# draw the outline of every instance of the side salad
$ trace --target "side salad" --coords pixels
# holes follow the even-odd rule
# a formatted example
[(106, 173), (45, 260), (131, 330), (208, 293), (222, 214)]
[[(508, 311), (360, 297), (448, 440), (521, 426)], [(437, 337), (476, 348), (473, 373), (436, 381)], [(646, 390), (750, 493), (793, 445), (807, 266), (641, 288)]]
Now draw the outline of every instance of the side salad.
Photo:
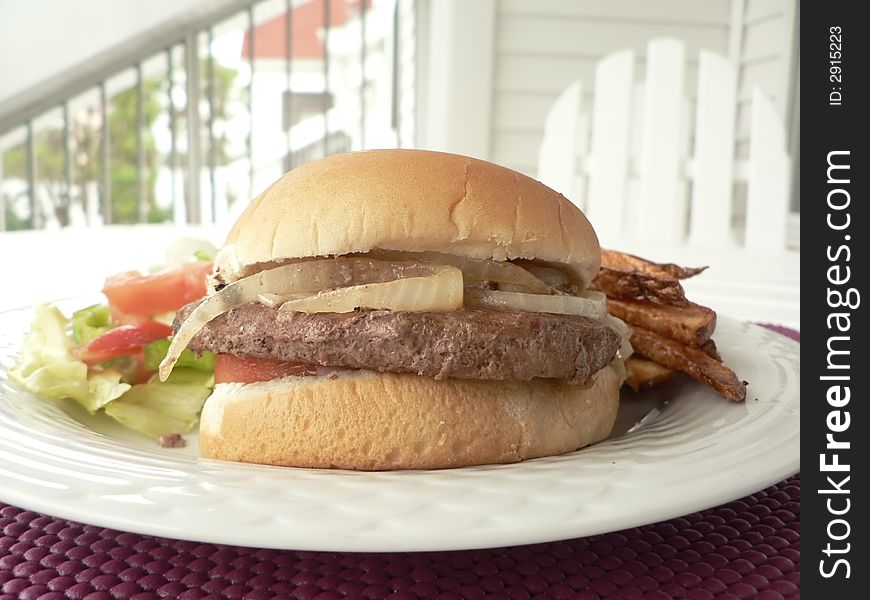
[(189, 432), (197, 423), (202, 406), (214, 387), (215, 356), (209, 352), (198, 356), (186, 349), (166, 382), (160, 382), (155, 373), (168, 350), (172, 333), (171, 322), (177, 309), (206, 295), (206, 278), (212, 269), (211, 256), (197, 252), (195, 261), (160, 270), (147, 276), (133, 270), (107, 278), (103, 290), (108, 302), (82, 308), (68, 317), (52, 304), (36, 305), (32, 328), (10, 373), (13, 380), (34, 394), (54, 400), (72, 399), (92, 414), (103, 413), (131, 429), (155, 439), (161, 446), (183, 446), (182, 434)]

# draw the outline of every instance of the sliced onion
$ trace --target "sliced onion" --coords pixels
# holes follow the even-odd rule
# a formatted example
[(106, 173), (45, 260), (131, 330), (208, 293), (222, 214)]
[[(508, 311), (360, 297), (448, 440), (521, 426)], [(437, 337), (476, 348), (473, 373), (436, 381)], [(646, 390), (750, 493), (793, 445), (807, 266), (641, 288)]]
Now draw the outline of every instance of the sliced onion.
[(624, 360), (619, 357), (615, 357), (611, 362), (609, 366), (614, 369), (619, 379), (621, 386), (626, 380), (628, 375), (626, 366)]
[(604, 319), (604, 323), (613, 329), (623, 337), (630, 337), (631, 331), (629, 327), (625, 322), (609, 313)]
[(518, 260), (516, 265), (531, 273), (537, 278), (552, 288), (569, 293), (575, 294), (582, 289), (565, 270), (555, 267), (545, 266), (526, 260)]
[(612, 315), (608, 314), (603, 321), (605, 325), (609, 326), (619, 334), (621, 338), (621, 344), (617, 354), (618, 358), (624, 361), (628, 359), (633, 353), (633, 348), (630, 342), (631, 331), (628, 325), (620, 319)]
[(581, 296), (531, 294), (501, 291), (478, 291), (474, 290), (466, 293), (466, 302), (471, 306), (480, 306), (488, 308), (521, 310), (525, 311), (583, 316), (597, 320), (603, 320), (607, 315), (607, 309), (606, 300), (596, 296), (591, 297)]
[(270, 308), (277, 308), (287, 300), (287, 298), (278, 294), (270, 293), (261, 293), (257, 295), (257, 300), (262, 304)]
[(590, 290), (578, 295), (581, 297), (586, 298), (600, 302), (606, 306), (607, 306), (607, 297), (605, 293), (600, 291)]
[(233, 308), (259, 301), (260, 295), (273, 294), (284, 297), (301, 294), (313, 294), (325, 289), (385, 282), (406, 278), (428, 277), (449, 269), (459, 278), (461, 290), (461, 273), (452, 267), (446, 267), (416, 262), (389, 262), (357, 257), (340, 257), (293, 263), (259, 272), (229, 284), (209, 296), (196, 307), (182, 324), (172, 341), (167, 355), (161, 363), (159, 371), (160, 379), (165, 381), (181, 353), (200, 329), (210, 321)]
[(336, 289), (285, 302), (278, 310), (313, 313), (318, 312), (332, 312), (339, 313), (352, 312), (358, 307), (404, 311), (447, 311), (459, 309), (463, 304), (463, 280), (461, 271), (455, 267), (439, 266), (440, 272), (431, 276), (407, 278), (383, 283), (366, 284)]
[(449, 265), (459, 268), (464, 275), (466, 288), (477, 289), (482, 287), (484, 283), (493, 282), (510, 286), (517, 291), (532, 293), (547, 294), (553, 293), (553, 289), (530, 272), (521, 267), (509, 262), (491, 260), (475, 259), (454, 255), (435, 252), (400, 252), (377, 250), (368, 254), (377, 258), (387, 260), (416, 260), (428, 263)]

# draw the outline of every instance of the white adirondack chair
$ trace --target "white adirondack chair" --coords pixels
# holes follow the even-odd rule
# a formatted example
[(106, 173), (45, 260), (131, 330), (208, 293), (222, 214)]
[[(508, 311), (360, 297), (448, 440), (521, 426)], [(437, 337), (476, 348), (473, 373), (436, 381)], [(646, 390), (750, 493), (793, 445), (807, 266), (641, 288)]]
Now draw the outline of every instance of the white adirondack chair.
[[(786, 249), (789, 185), (789, 166), (782, 119), (767, 96), (758, 89), (753, 89), (748, 160), (735, 160), (735, 114), (737, 102), (737, 69), (720, 55), (701, 50), (695, 107), (685, 93), (686, 56), (682, 41), (656, 38), (647, 44), (645, 81), (635, 81), (635, 52), (626, 49), (607, 56), (597, 64), (592, 109), (588, 115), (581, 107), (581, 81), (570, 85), (555, 102), (547, 118), (544, 139), (540, 149), (538, 178), (582, 207), (598, 233), (603, 246), (631, 251), (655, 259), (711, 267), (703, 276), (686, 282), (687, 292), (724, 313), (746, 319), (777, 322), (799, 328), (800, 303), (799, 252)], [(742, 195), (746, 195), (742, 219), (735, 219)]]

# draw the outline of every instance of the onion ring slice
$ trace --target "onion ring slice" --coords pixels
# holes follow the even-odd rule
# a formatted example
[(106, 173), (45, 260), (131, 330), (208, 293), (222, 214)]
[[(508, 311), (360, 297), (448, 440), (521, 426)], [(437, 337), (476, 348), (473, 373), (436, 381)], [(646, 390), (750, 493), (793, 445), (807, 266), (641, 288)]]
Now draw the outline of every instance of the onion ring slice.
[(438, 266), (438, 272), (430, 276), (399, 279), (387, 282), (357, 285), (325, 291), (302, 298), (289, 300), (281, 305), (279, 310), (313, 313), (320, 312), (332, 312), (339, 313), (352, 312), (358, 308), (385, 309), (399, 311), (448, 311), (460, 309), (463, 304), (463, 274), (458, 268), (447, 266)]
[(391, 282), (408, 278), (426, 278), (445, 272), (453, 273), (452, 280), (459, 280), (459, 295), (461, 307), (462, 273), (453, 267), (406, 261), (400, 262), (390, 262), (358, 257), (338, 257), (297, 262), (262, 271), (228, 284), (202, 301), (181, 325), (173, 338), (166, 356), (160, 365), (159, 374), (161, 381), (165, 381), (182, 352), (200, 329), (210, 321), (233, 308), (259, 301), (261, 296), (274, 301), (273, 295), (286, 297), (300, 294), (309, 295), (325, 290), (353, 286)]
[(475, 259), (454, 255), (436, 252), (405, 252), (377, 250), (367, 254), (379, 259), (395, 261), (403, 261), (414, 260), (435, 264), (450, 265), (460, 269), (464, 275), (466, 288), (475, 289), (481, 289), (485, 283), (490, 282), (512, 286), (523, 292), (543, 294), (553, 294), (555, 290), (529, 271), (515, 264), (508, 262), (480, 259)]
[(501, 291), (481, 291), (474, 290), (466, 292), (465, 298), (468, 305), (496, 309), (508, 309), (547, 313), (582, 316), (601, 321), (607, 316), (607, 309), (606, 298), (595, 293), (590, 293), (583, 296), (529, 294), (524, 293)]

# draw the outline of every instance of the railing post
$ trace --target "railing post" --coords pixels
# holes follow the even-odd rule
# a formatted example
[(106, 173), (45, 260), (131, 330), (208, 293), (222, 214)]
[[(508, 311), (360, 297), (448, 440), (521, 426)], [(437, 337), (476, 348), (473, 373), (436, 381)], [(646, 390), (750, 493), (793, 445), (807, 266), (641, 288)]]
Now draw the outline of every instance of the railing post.
[(324, 54), (323, 67), (324, 91), (322, 101), (322, 109), (324, 125), (323, 153), (324, 157), (329, 155), (329, 123), (328, 112), (330, 103), (329, 98), (329, 44), (330, 22), (330, 0), (323, 0), (323, 50)]
[(5, 231), (7, 226), (6, 221), (6, 207), (5, 196), (3, 193), (4, 169), (3, 162), (3, 151), (0, 147), (0, 232)]
[(187, 217), (188, 223), (197, 224), (201, 223), (200, 196), (201, 147), (200, 139), (201, 123), (199, 109), (200, 95), (199, 56), (196, 33), (190, 32), (184, 40), (186, 68), (187, 114), (188, 159), (187, 192)]
[(397, 147), (402, 148), (400, 109), (400, 103), (399, 99), (400, 87), (400, 0), (396, 0), (394, 9), (393, 22), (393, 52), (392, 61), (393, 65), (392, 74), (392, 126), (396, 133)]
[(28, 120), (27, 127), (27, 169), (28, 191), (31, 209), (31, 228), (36, 229), (40, 228), (42, 224), (41, 215), (39, 209), (39, 205), (36, 194), (36, 158), (33, 127), (33, 122)]
[(249, 185), (248, 194), (249, 200), (253, 198), (254, 190), (254, 175), (255, 169), (253, 153), (253, 132), (254, 128), (253, 99), (253, 87), (255, 64), (255, 27), (254, 6), (252, 3), (248, 10), (248, 16), (249, 34), (248, 39), (249, 43), (248, 47), (249, 53), (249, 68), (250, 74), (248, 86), (248, 100), (249, 128), (247, 140), (247, 148), (249, 163)]
[(174, 78), (173, 49), (171, 45), (167, 50), (167, 78), (168, 82), (167, 97), (167, 101), (170, 135), (169, 165), (171, 190), (170, 197), (174, 211), (177, 199), (176, 186), (176, 155), (177, 151), (176, 146), (176, 133), (175, 110), (173, 97), (174, 93)]
[(70, 144), (70, 127), (69, 106), (68, 102), (64, 102), (63, 107), (63, 137), (62, 135), (63, 151), (64, 179), (65, 190), (62, 196), (63, 207), (66, 213), (64, 216), (66, 222), (61, 224), (69, 224), (69, 214), (72, 204), (72, 189), (73, 181), (72, 164)]
[(366, 70), (367, 48), (366, 15), (366, 2), (364, 0), (359, 3), (361, 30), (360, 61), (360, 149), (365, 149), (366, 117)]
[(137, 157), (136, 188), (137, 222), (142, 223), (147, 222), (147, 206), (145, 185), (146, 173), (144, 141), (145, 117), (144, 97), (142, 67), (141, 63), (137, 63), (136, 68), (136, 147)]
[(207, 32), (208, 53), (207, 66), (207, 77), (208, 127), (209, 150), (208, 159), (209, 178), (211, 209), (211, 220), (213, 224), (216, 220), (217, 199), (216, 196), (216, 177), (215, 173), (217, 160), (216, 153), (216, 142), (214, 133), (215, 89), (215, 73), (214, 58), (212, 49), (213, 37), (213, 31), (210, 27)]
[(285, 35), (286, 89), (284, 104), (285, 124), (287, 149), (287, 153), (284, 168), (289, 171), (293, 168), (293, 160), (291, 145), (290, 130), (293, 124), (292, 103), (292, 99), (293, 95), (291, 83), (292, 69), (292, 22), (293, 0), (286, 0)]
[(101, 196), (104, 224), (110, 224), (112, 221), (112, 210), (111, 201), (112, 197), (111, 188), (110, 155), (110, 127), (108, 113), (108, 102), (105, 81), (99, 84), (100, 96), (101, 128), (102, 133), (101, 138)]

